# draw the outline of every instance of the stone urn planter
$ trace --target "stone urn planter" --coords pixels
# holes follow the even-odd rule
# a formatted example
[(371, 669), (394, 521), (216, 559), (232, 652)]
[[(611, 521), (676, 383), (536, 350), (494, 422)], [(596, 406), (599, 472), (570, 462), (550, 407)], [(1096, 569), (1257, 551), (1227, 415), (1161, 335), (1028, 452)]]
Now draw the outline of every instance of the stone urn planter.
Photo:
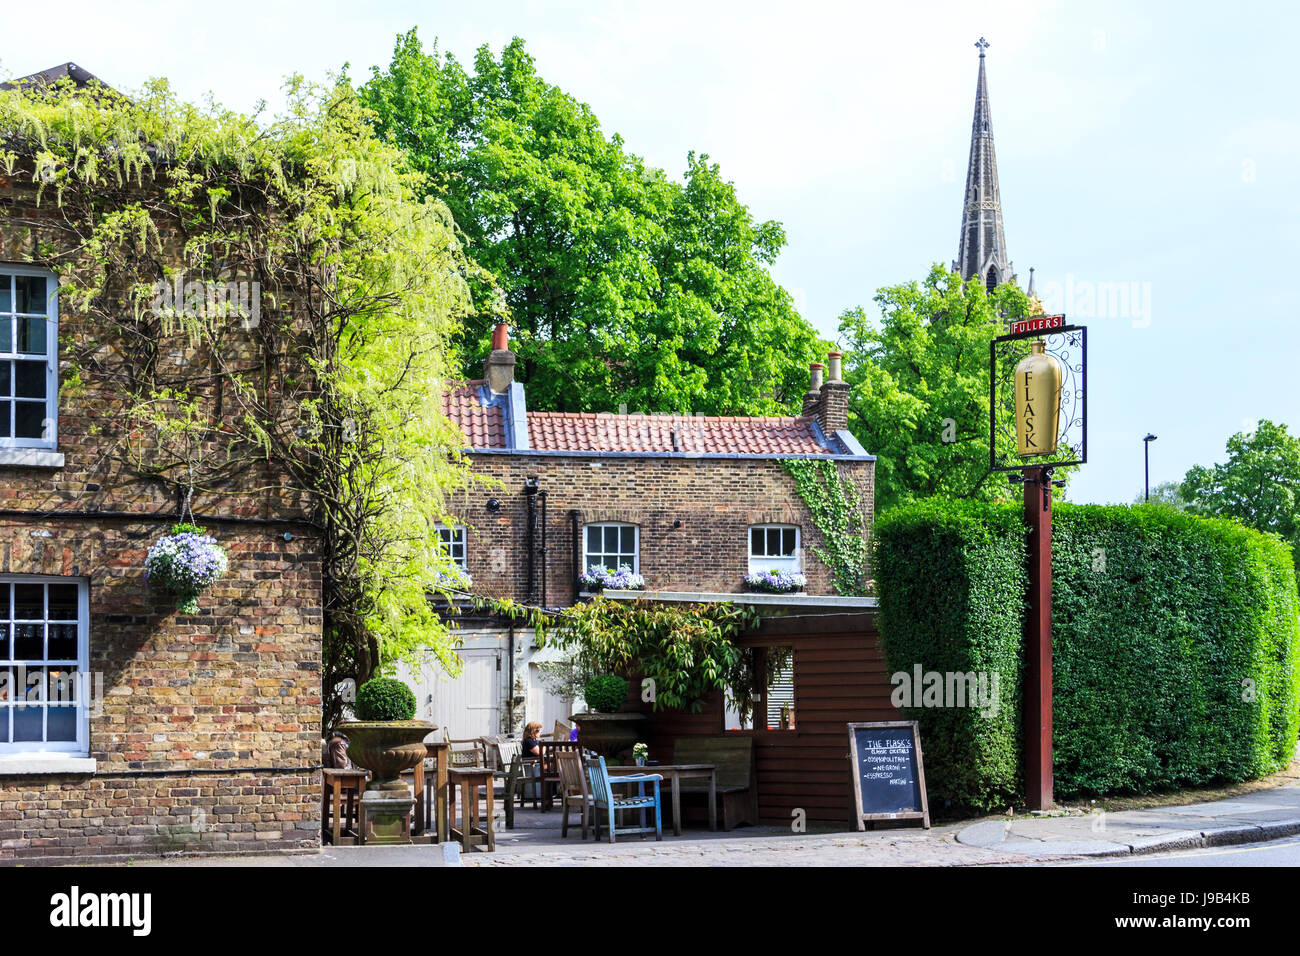
[(354, 765), (371, 771), (372, 776), (362, 797), (364, 826), (363, 840), (367, 843), (383, 844), (410, 843), (409, 826), (415, 798), (406, 782), (401, 779), (400, 774), (417, 766), (426, 756), (425, 737), (437, 729), (437, 725), (427, 721), (408, 720), (404, 721), (348, 721), (341, 726), (349, 741), (348, 754)]
[(647, 719), (647, 714), (635, 712), (585, 712), (569, 716), (579, 726), (578, 741), (582, 747), (594, 751), (609, 760), (616, 759), (631, 749), (641, 737), (643, 724)]

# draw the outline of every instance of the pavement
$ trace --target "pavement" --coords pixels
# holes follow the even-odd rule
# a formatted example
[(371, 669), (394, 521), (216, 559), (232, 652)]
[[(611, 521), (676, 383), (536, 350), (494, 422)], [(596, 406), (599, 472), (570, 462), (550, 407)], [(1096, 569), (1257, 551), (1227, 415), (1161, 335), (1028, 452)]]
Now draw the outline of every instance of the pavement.
[(1300, 833), (1300, 784), (1291, 784), (1224, 800), (1131, 811), (1035, 817), (1024, 819), (982, 821), (959, 830), (957, 840), (965, 846), (1032, 859), (1074, 857), (1112, 857), (1199, 849), (1272, 841)]
[(614, 844), (581, 839), (574, 826), (567, 838), (560, 837), (560, 812), (517, 811), (515, 829), (508, 830), (498, 821), (496, 852), (461, 852), (457, 844), (386, 847), (323, 847), (320, 852), (247, 856), (136, 857), (133, 866), (343, 867), (348, 866), (565, 866), (978, 866), (1137, 861), (1169, 859), (1168, 865), (1183, 865), (1208, 848), (1257, 844), (1271, 848), (1250, 859), (1261, 864), (1296, 860), (1300, 845), (1290, 838), (1300, 833), (1300, 782), (1219, 801), (1110, 813), (1066, 813), (985, 820), (924, 828), (899, 826), (863, 832), (825, 830), (794, 834), (789, 827), (743, 827), (725, 833), (689, 828), (678, 838), (666, 827), (663, 840), (624, 837)]

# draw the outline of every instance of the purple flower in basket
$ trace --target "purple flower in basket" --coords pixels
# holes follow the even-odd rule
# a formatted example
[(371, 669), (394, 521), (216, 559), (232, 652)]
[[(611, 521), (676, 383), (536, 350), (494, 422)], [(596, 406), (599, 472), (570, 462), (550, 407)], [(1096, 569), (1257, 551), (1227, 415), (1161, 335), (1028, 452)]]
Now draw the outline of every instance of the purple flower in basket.
[(228, 568), (228, 560), (225, 550), (201, 528), (186, 524), (174, 525), (169, 534), (161, 538), (150, 548), (145, 560), (145, 574), (151, 584), (157, 582), (180, 597), (178, 612), (184, 614), (194, 614), (198, 612), (197, 598), (200, 593), (225, 574)]

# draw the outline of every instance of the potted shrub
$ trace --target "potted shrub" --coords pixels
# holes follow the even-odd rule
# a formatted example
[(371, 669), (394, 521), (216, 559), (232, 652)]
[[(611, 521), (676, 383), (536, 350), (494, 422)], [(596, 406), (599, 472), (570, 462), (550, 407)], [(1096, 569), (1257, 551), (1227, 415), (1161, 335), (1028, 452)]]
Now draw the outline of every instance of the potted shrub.
[(225, 550), (201, 527), (188, 523), (177, 523), (149, 549), (145, 561), (146, 578), (151, 584), (157, 583), (171, 591), (179, 598), (178, 613), (190, 615), (199, 613), (198, 595), (226, 573), (228, 560)]
[(581, 745), (610, 759), (615, 759), (632, 747), (637, 740), (639, 725), (647, 719), (645, 713), (619, 712), (627, 697), (628, 681), (611, 673), (592, 677), (585, 685), (583, 695), (588, 707), (587, 712), (570, 715), (579, 727), (578, 740)]
[(405, 684), (394, 679), (380, 677), (367, 682), (358, 689), (354, 708), (358, 719), (343, 724), (350, 742), (349, 755), (355, 765), (371, 771), (372, 775), (362, 799), (366, 809), (368, 840), (378, 843), (409, 843), (409, 819), (415, 798), (400, 775), (420, 763), (426, 756), (425, 737), (438, 728), (431, 722), (414, 720), (417, 704), (414, 694)]

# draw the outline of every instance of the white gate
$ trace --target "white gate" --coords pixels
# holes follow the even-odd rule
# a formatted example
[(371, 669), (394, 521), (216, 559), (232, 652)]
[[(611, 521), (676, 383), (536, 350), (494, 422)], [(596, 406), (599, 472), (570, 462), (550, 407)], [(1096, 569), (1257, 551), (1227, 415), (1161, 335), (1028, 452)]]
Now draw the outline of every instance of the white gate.
[(457, 678), (445, 679), (439, 665), (426, 665), (410, 683), (416, 691), (419, 715), (434, 722), (453, 739), (468, 739), (500, 732), (501, 717), (503, 652), (498, 649), (464, 649), (458, 652), (464, 668)]

